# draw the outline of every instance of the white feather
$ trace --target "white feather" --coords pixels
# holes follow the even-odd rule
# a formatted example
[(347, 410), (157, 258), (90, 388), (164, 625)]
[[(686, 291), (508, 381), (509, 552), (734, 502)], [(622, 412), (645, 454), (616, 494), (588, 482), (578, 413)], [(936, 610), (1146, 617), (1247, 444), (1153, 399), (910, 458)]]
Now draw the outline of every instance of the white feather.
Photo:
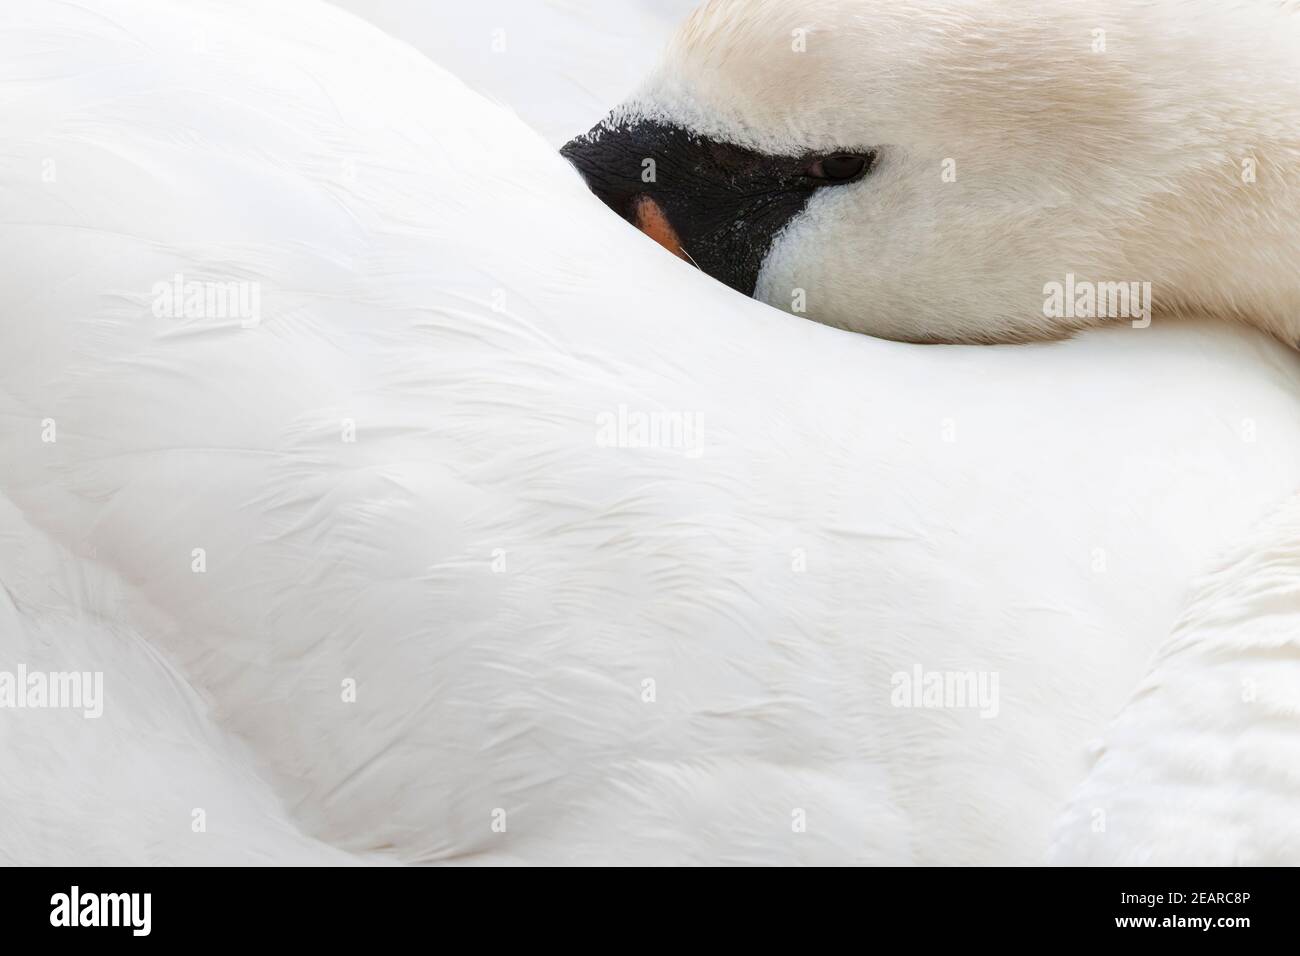
[(1300, 823), (1295, 810), (1300, 791), (1300, 498), (1295, 498), (1269, 519), (1195, 589), (1194, 600), (1120, 715), (1101, 739), (1090, 775), (1074, 794), (1056, 829), (1051, 855), (1059, 862), (1098, 864), (1221, 865), (1295, 865), (1300, 859)]

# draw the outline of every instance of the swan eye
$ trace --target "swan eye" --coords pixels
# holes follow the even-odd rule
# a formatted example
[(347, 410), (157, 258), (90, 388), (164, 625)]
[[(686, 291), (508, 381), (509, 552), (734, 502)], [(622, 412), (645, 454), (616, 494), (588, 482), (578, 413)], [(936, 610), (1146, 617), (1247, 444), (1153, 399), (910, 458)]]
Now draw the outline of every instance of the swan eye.
[(807, 168), (805, 175), (828, 184), (841, 184), (857, 179), (865, 172), (869, 161), (869, 157), (853, 154), (836, 154), (819, 159)]

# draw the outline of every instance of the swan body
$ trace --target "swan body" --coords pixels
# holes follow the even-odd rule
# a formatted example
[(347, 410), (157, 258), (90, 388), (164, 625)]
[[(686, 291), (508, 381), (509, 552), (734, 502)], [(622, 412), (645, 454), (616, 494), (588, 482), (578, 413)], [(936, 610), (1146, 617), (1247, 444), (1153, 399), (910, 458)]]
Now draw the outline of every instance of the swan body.
[[(1187, 585), (1300, 479), (1300, 373), (1293, 353), (1255, 331), (1198, 321), (1020, 348), (914, 348), (801, 321), (729, 292), (608, 215), (546, 142), (402, 44), (319, 2), (107, 0), (93, 9), (40, 0), (15, 10), (0, 37), (4, 286), (0, 296), (0, 670), (103, 671), (103, 714), (0, 709), (0, 786), (0, 861), (45, 862), (1031, 863), (1071, 851), (1056, 818), (1088, 776), (1087, 747), (1125, 703), (1184, 603)], [(997, 713), (899, 700), (897, 678), (924, 673), (997, 675)], [(177, 282), (256, 284), (258, 309), (158, 306)]]

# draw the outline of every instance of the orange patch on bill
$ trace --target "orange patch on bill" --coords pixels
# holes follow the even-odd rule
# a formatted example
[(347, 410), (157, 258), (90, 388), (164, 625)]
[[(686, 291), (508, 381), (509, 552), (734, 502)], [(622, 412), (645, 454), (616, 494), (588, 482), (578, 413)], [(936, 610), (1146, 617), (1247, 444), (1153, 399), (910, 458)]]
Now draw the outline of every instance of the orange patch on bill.
[(643, 195), (637, 198), (634, 209), (636, 224), (641, 230), (665, 248), (680, 258), (687, 259), (679, 238), (661, 207), (652, 198)]

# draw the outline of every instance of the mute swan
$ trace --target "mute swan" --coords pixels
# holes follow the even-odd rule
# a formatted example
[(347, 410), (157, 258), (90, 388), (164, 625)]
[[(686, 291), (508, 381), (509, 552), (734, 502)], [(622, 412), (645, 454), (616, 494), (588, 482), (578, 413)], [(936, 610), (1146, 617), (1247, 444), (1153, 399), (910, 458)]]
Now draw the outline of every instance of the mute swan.
[[(795, 319), (743, 298), (672, 259), (606, 213), (548, 144), (402, 44), (319, 2), (108, 0), (89, 9), (43, 0), (12, 10), (0, 40), (3, 110), (0, 243), (10, 270), (0, 298), (0, 505), (0, 669), (103, 670), (104, 716), (0, 710), (0, 784), (0, 857), (7, 862), (1041, 862), (1058, 812), (1085, 777), (1084, 748), (1128, 697), (1183, 602), (1186, 583), (1300, 479), (1300, 380), (1290, 352), (1250, 331), (1197, 322), (1016, 349), (908, 348)], [(895, 676), (924, 672), (997, 674), (996, 712), (897, 700)], [(99, 778), (104, 755), (122, 755), (122, 771)]]
[[(1111, 0), (1083, 5), (1060, 0), (1026, 6), (945, 0), (707, 1), (686, 21), (652, 75), (629, 101), (563, 150), (603, 201), (664, 246), (741, 292), (833, 325), (909, 341), (1004, 342), (1055, 337), (1089, 326), (1122, 320), (1141, 330), (1156, 321), (1201, 314), (1245, 321), (1300, 347), (1300, 17), (1295, 4)], [(1297, 825), (1300, 683), (1297, 677), (1300, 553), (1297, 496), (1252, 536), (1249, 547), (1196, 590), (1191, 608), (1097, 751), (1096, 766), (1060, 821), (1051, 853), (1061, 862), (1294, 863), (1300, 859)], [(1108, 286), (1111, 308), (1098, 307)]]

